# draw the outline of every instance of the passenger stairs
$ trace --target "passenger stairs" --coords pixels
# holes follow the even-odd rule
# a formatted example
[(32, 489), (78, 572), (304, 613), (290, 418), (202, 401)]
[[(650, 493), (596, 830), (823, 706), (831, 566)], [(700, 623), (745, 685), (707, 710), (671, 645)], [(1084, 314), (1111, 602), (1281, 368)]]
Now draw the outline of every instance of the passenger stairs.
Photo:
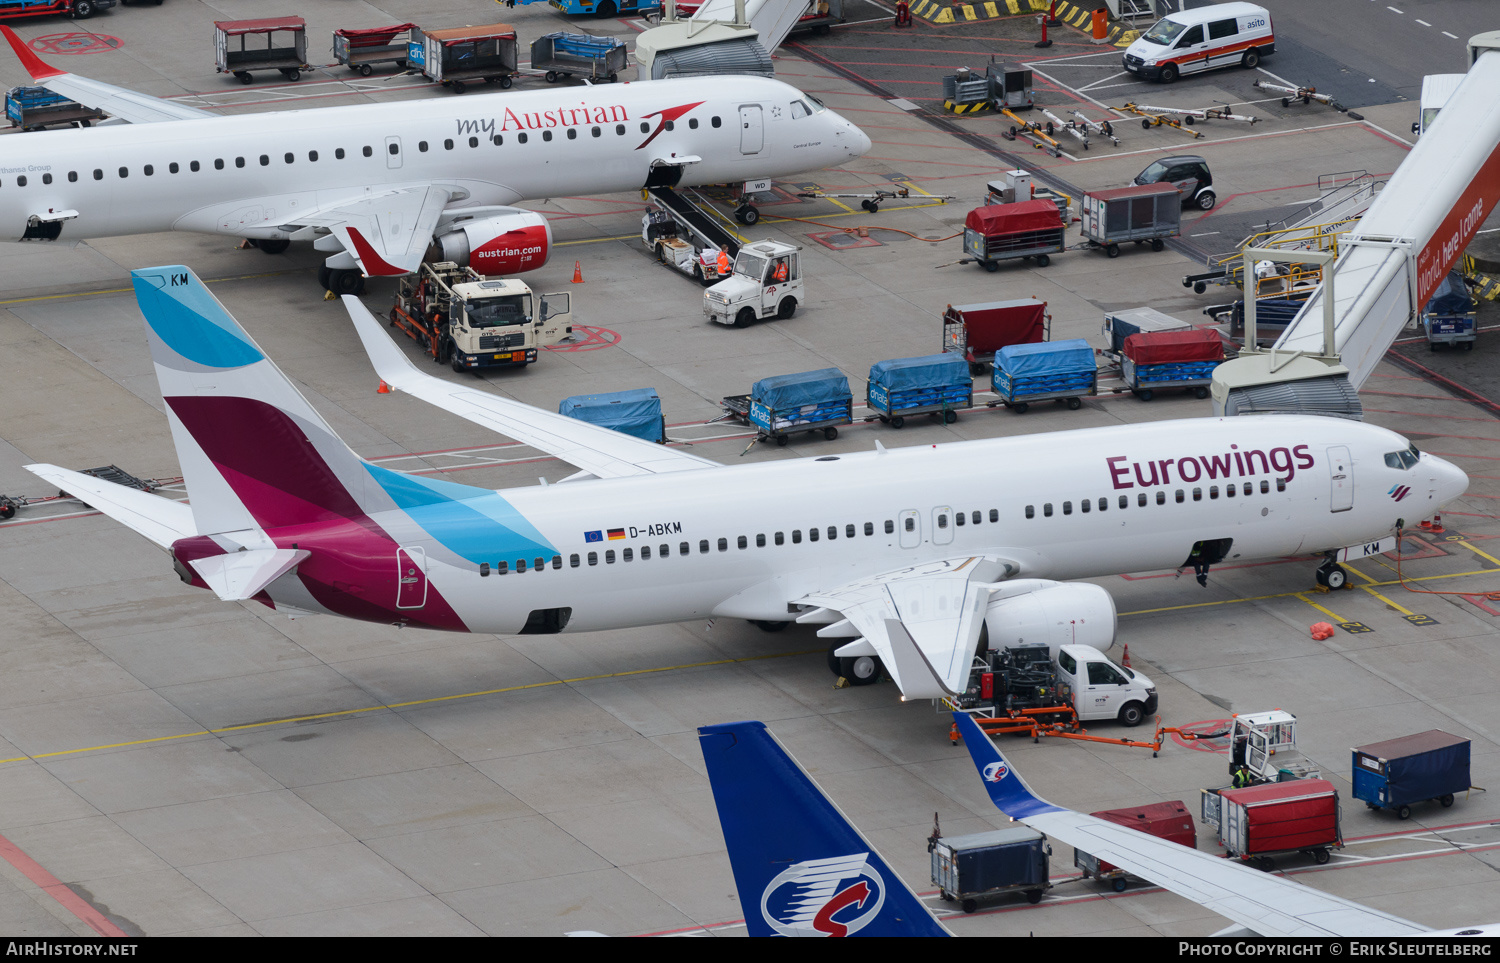
[(742, 240), (723, 226), (708, 212), (668, 186), (648, 187), (649, 192), (673, 218), (682, 227), (693, 234), (702, 244), (726, 251), (732, 259), (737, 256)]

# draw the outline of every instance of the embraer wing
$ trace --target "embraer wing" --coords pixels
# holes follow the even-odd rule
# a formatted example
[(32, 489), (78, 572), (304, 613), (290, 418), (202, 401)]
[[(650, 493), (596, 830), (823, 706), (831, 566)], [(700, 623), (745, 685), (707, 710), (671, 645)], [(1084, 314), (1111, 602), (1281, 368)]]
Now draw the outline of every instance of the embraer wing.
[(343, 301), (379, 377), (393, 389), (405, 391), (433, 405), (557, 457), (599, 478), (619, 477), (718, 467), (717, 463), (701, 457), (447, 381), (420, 371), (383, 330), (383, 326), (356, 297), (345, 296)]
[(1409, 936), (1430, 932), (1427, 927), (1259, 870), (1094, 817), (1057, 807), (1034, 795), (968, 713), (954, 712), (955, 721), (995, 805), (1012, 818), (1193, 901), (1265, 937), (1364, 937)]
[[(798, 604), (821, 606), (797, 619), (801, 622), (834, 622), (818, 632), (825, 637), (856, 634), (861, 637), (837, 651), (840, 656), (877, 655), (907, 699), (932, 698), (955, 695), (965, 688), (993, 584), (1013, 573), (1017, 566), (1003, 559), (985, 556), (970, 556), (931, 562), (857, 581), (830, 591), (816, 593), (798, 600)], [(832, 616), (833, 611), (842, 615), (841, 622)]]
[(198, 535), (190, 505), (174, 501), (143, 491), (49, 464), (32, 464), (24, 467), (41, 478), (80, 498), (92, 507), (149, 539), (164, 549), (169, 549), (176, 540)]
[(373, 191), (294, 216), (296, 225), (327, 228), (337, 236), (347, 252), (353, 256), (366, 276), (397, 276), (417, 271), (440, 218), (453, 193), (449, 188), (435, 185), (409, 185)]
[(133, 124), (140, 124), (217, 116), (208, 112), (77, 75), (50, 66), (37, 57), (9, 27), (0, 25), (0, 30), (35, 83), (86, 106), (93, 107)]
[(749, 936), (947, 936), (951, 935), (759, 721), (700, 727), (700, 742)]

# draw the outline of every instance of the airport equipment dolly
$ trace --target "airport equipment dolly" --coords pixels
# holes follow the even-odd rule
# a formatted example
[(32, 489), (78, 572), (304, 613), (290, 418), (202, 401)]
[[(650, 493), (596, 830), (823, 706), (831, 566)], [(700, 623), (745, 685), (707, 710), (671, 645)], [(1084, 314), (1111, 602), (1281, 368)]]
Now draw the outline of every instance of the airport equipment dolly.
[[(387, 27), (360, 29), (337, 29), (333, 35), (333, 53), (337, 62), (366, 77), (372, 74), (375, 65), (390, 63), (401, 69), (406, 69), (411, 32), (417, 24), (406, 23)], [(400, 34), (406, 34), (405, 38), (397, 40)]]
[(562, 32), (554, 32), (542, 36), (532, 42), (530, 49), (531, 68), (545, 71), (545, 78), (550, 84), (569, 78), (576, 74), (595, 82), (616, 82), (619, 74), (627, 66), (627, 48), (620, 39)]

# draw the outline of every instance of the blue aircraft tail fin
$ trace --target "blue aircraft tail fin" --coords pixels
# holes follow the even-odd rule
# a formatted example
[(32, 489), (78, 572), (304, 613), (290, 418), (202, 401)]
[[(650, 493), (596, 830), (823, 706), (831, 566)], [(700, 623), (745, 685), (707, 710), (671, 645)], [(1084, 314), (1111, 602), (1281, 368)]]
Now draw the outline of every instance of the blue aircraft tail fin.
[(750, 936), (944, 936), (951, 935), (771, 735), (763, 723), (750, 721), (699, 728), (701, 745)]

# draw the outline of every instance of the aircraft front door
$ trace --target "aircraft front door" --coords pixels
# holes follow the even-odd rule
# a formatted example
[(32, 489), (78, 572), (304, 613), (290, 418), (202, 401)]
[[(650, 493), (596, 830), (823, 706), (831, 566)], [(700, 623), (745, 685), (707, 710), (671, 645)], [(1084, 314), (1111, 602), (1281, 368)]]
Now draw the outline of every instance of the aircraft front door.
[(389, 136), (385, 138), (386, 162), (389, 169), (400, 169), (403, 165), (401, 138), (397, 136)]
[(899, 537), (900, 548), (907, 549), (916, 548), (921, 544), (920, 513), (915, 510), (904, 510), (898, 515)]
[(739, 108), (741, 128), (741, 150), (743, 154), (756, 154), (762, 150), (764, 141), (763, 126), (763, 112), (760, 104), (743, 105)]
[(427, 593), (426, 561), (425, 550), (419, 546), (398, 548), (397, 557), (397, 577), (396, 608), (401, 609), (418, 609), (424, 607)]
[(1329, 469), (1331, 478), (1330, 512), (1346, 511), (1352, 509), (1353, 493), (1352, 466), (1349, 449), (1344, 446), (1334, 446), (1327, 449)]

